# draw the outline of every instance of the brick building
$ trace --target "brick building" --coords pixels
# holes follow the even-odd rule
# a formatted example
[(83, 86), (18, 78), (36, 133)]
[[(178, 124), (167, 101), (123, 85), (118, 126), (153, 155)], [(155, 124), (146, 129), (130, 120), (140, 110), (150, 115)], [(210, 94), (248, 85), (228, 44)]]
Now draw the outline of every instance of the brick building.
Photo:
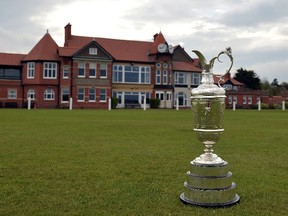
[[(130, 104), (136, 104), (140, 107), (149, 106), (149, 98), (160, 98), (160, 108), (174, 108), (178, 102), (179, 107), (191, 107), (190, 99), (191, 89), (197, 87), (201, 81), (201, 70), (198, 59), (194, 59), (179, 45), (173, 46), (168, 43), (161, 32), (154, 35), (153, 40), (149, 41), (139, 41), (92, 37), (72, 35), (72, 27), (69, 22), (64, 29), (64, 46), (58, 46), (49, 33), (46, 33), (27, 55), (6, 53), (0, 53), (0, 107), (27, 107), (28, 97), (32, 99), (32, 106), (39, 108), (67, 108), (72, 103), (73, 108), (109, 108), (109, 98), (117, 96), (119, 103), (117, 108), (123, 108)], [(256, 103), (259, 99), (267, 96), (262, 92), (246, 91), (241, 84), (229, 76), (222, 85), (227, 89), (227, 106), (231, 105), (231, 100), (237, 100), (237, 104), (247, 105)]]

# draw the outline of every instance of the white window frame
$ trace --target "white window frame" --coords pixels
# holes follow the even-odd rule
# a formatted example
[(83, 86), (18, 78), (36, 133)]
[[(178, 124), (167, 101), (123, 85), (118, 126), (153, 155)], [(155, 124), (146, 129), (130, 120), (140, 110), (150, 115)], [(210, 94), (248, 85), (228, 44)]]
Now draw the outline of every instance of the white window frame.
[(236, 105), (238, 101), (237, 100), (237, 96), (233, 96), (233, 103), (234, 101)]
[[(87, 101), (91, 102), (95, 102), (96, 100), (96, 89), (94, 88), (89, 88), (89, 96), (88, 94), (89, 100)], [(93, 96), (94, 100), (93, 98), (91, 101), (90, 96)], [(92, 91), (94, 92), (91, 92)]]
[(231, 84), (224, 84), (223, 87), (225, 90), (232, 90), (233, 88)]
[(57, 77), (57, 63), (55, 62), (44, 62), (43, 69), (43, 78), (46, 79), (56, 79)]
[[(139, 71), (139, 75), (140, 75), (139, 79), (139, 83), (142, 84), (150, 84), (151, 80), (150, 82), (150, 77), (151, 71), (149, 66), (140, 66)], [(144, 82), (142, 82), (142, 76), (144, 76)]]
[(63, 79), (68, 79), (69, 77), (69, 67), (67, 66), (63, 66)]
[(233, 98), (230, 94), (228, 97), (228, 104), (232, 104)]
[(172, 99), (172, 92), (166, 92), (166, 101), (171, 101)]
[(17, 99), (17, 89), (8, 89), (7, 96), (8, 99)]
[(89, 54), (92, 55), (97, 55), (98, 53), (98, 52), (97, 48), (91, 48), (93, 47), (89, 48)]
[(192, 73), (192, 85), (200, 85), (201, 81), (201, 74), (199, 73)]
[[(69, 103), (70, 89), (68, 88), (62, 88), (61, 91), (61, 103)], [(68, 100), (63, 100), (63, 96), (66, 95), (68, 95)], [(66, 91), (68, 92), (63, 92)]]
[(28, 62), (27, 65), (27, 79), (33, 79), (35, 74), (35, 62)]
[[(186, 73), (182, 72), (175, 72), (175, 84), (178, 85), (187, 85), (187, 80)], [(183, 82), (179, 82), (181, 78), (181, 81), (183, 78)]]
[(44, 100), (49, 100), (50, 101), (55, 99), (55, 93), (53, 89), (51, 88), (47, 88), (44, 92)]
[[(82, 61), (79, 61), (78, 64), (78, 72), (77, 70), (78, 74), (77, 74), (79, 78), (84, 78), (85, 76), (85, 67), (86, 63)], [(79, 75), (79, 69), (83, 69), (83, 75)]]
[(163, 71), (163, 84), (167, 84), (168, 82), (168, 72), (165, 68)]
[[(176, 95), (174, 102), (175, 107), (177, 104), (177, 100), (179, 100), (178, 103), (179, 101), (179, 107), (186, 107), (188, 103), (188, 101), (187, 96), (185, 92), (178, 92)], [(183, 104), (180, 104), (180, 100), (179, 99), (181, 97), (183, 97)]]
[[(97, 69), (97, 64), (94, 62), (90, 62), (89, 65), (89, 78), (96, 78), (97, 72), (96, 67)], [(90, 70), (94, 70), (95, 75), (94, 73), (94, 75), (90, 75)]]
[[(85, 100), (85, 88), (78, 88), (77, 91), (77, 101), (80, 102), (84, 102)], [(83, 95), (83, 99), (80, 100), (79, 98), (79, 94)], [(79, 90), (83, 90), (83, 92), (79, 93)]]
[(247, 96), (243, 96), (243, 104), (247, 104)]
[[(100, 78), (107, 78), (107, 63), (100, 63)], [(103, 75), (101, 74), (103, 69), (104, 72), (104, 66), (105, 68), (105, 76), (101, 76)]]
[[(106, 102), (106, 97), (107, 99), (106, 93), (107, 95), (107, 90), (105, 89), (100, 89), (100, 94), (99, 98), (100, 102)], [(104, 96), (105, 98), (105, 100), (101, 99), (101, 96)]]
[(160, 100), (160, 101), (164, 101), (164, 92), (162, 91), (156, 91), (155, 94), (156, 98)]
[(162, 70), (158, 69), (156, 71), (156, 84), (161, 84), (161, 71)]
[(248, 104), (251, 105), (252, 103), (252, 96), (248, 96)]
[(35, 90), (33, 89), (29, 89), (27, 92), (27, 99), (30, 97), (31, 100), (35, 100)]

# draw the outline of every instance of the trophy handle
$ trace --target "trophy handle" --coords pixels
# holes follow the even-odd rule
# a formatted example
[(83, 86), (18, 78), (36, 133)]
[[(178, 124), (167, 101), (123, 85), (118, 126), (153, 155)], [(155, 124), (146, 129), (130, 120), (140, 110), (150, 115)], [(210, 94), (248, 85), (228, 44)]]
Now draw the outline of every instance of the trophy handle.
[(220, 87), (221, 87), (220, 82), (223, 81), (224, 81), (224, 77), (229, 73), (232, 68), (234, 62), (233, 60), (232, 51), (231, 47), (227, 47), (229, 48), (226, 48), (226, 50), (219, 53), (217, 57), (216, 57), (218, 61), (222, 63), (221, 59), (220, 61), (220, 57), (222, 54), (226, 54), (230, 59), (230, 66), (228, 70), (226, 70), (226, 73), (221, 76), (219, 76), (218, 85)]

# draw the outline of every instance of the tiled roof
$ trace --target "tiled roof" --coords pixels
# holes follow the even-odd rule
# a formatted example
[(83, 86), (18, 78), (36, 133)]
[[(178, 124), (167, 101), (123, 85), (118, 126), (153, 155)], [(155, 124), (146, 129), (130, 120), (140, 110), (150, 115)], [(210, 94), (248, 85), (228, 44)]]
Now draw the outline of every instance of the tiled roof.
[(20, 54), (4, 53), (0, 53), (0, 65), (11, 66), (21, 66), (21, 60), (27, 55), (25, 54)]
[(149, 54), (156, 54), (158, 52), (158, 48), (157, 50), (159, 44), (167, 43), (166, 40), (163, 35), (161, 31), (160, 31), (159, 35), (158, 33), (154, 35), (154, 41), (151, 46), (149, 52)]
[(100, 45), (104, 49), (117, 61), (124, 61), (147, 62), (152, 61), (148, 55), (151, 48), (153, 42), (140, 41), (124, 40), (115, 39), (99, 38), (76, 36), (72, 35), (70, 40), (68, 40), (68, 46), (59, 48), (59, 56), (72, 56), (78, 51), (92, 41), (94, 41)]
[(194, 66), (197, 64), (194, 62), (187, 62), (173, 61), (173, 70), (180, 71), (189, 71), (200, 72), (202, 71), (201, 68)]
[[(224, 81), (221, 81), (220, 84), (224, 84), (229, 81), (234, 85), (237, 86), (244, 86), (244, 84), (240, 82), (233, 78), (231, 78), (231, 74), (229, 73), (224, 76)], [(214, 75), (213, 77), (214, 79), (214, 83), (218, 83), (221, 76), (222, 75)]]
[(60, 59), (57, 52), (58, 50), (58, 46), (48, 32), (42, 37), (42, 38), (34, 47), (23, 60), (24, 61), (32, 61), (41, 60), (46, 61), (59, 61)]

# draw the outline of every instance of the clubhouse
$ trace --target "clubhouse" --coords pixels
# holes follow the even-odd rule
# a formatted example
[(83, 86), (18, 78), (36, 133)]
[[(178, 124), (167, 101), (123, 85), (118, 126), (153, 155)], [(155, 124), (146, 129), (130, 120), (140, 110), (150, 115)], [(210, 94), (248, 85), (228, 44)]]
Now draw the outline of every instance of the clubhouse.
[[(201, 69), (198, 59), (191, 58), (181, 45), (173, 46), (167, 42), (164, 36), (161, 32), (154, 35), (152, 41), (137, 41), (72, 35), (72, 27), (69, 22), (65, 27), (65, 39), (63, 47), (58, 46), (51, 36), (48, 31), (32, 49), (28, 54), (0, 53), (0, 107), (9, 107), (18, 108), (27, 107), (29, 97), (32, 101), (33, 106), (39, 108), (68, 108), (71, 102), (72, 108), (84, 108), (107, 109), (109, 105), (109, 98), (118, 97), (118, 108), (124, 108), (131, 104), (137, 104), (141, 109), (145, 104), (149, 109), (149, 102), (151, 98), (160, 98), (160, 108), (173, 108), (177, 105), (184, 108), (191, 106), (190, 96), (192, 88), (197, 87), (201, 81)], [(227, 90), (227, 106), (231, 105), (233, 101), (245, 105), (255, 104), (260, 100), (264, 100), (269, 97), (267, 93), (244, 90), (243, 85), (228, 75), (222, 84)]]

